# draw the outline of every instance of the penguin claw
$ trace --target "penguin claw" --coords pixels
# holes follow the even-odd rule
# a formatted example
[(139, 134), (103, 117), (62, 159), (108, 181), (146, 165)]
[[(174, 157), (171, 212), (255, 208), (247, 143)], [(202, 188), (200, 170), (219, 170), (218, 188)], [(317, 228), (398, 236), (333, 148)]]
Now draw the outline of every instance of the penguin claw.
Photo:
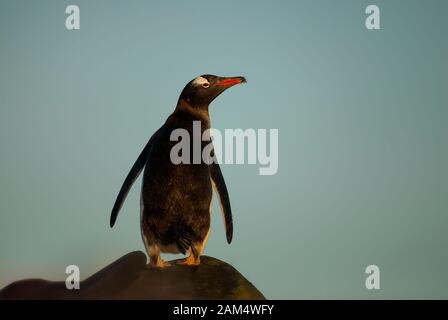
[(178, 262), (177, 263), (177, 264), (182, 265), (192, 266), (196, 266), (200, 264), (200, 258), (195, 258), (190, 255), (186, 258)]
[(151, 268), (157, 268), (161, 269), (172, 266), (170, 265), (172, 264), (161, 259), (159, 259), (155, 262), (152, 262), (152, 261), (147, 265)]

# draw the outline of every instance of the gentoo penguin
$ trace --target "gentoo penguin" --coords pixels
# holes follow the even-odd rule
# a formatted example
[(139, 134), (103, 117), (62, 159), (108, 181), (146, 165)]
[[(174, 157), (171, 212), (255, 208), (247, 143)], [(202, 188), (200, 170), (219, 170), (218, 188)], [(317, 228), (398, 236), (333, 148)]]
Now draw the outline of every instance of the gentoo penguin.
[[(174, 112), (170, 115), (163, 126), (155, 132), (137, 159), (126, 178), (118, 195), (111, 213), (110, 226), (114, 225), (119, 211), (133, 183), (144, 168), (140, 205), (141, 234), (149, 259), (149, 266), (162, 268), (170, 265), (161, 259), (160, 253), (175, 253), (190, 254), (180, 263), (188, 265), (198, 265), (209, 235), (210, 227), (213, 187), (218, 194), (224, 219), (227, 241), (230, 245), (233, 235), (233, 224), (229, 197), (225, 182), (218, 163), (211, 161), (204, 162), (202, 155), (200, 161), (174, 164), (170, 156), (171, 150), (179, 141), (171, 141), (170, 136), (175, 129), (184, 129), (189, 133), (191, 142), (190, 155), (193, 159), (194, 148), (193, 143), (194, 125), (200, 122), (201, 134), (210, 127), (209, 106), (212, 101), (228, 88), (234, 85), (246, 82), (245, 77), (220, 77), (206, 74), (195, 78), (186, 85), (181, 94)], [(210, 141), (202, 143), (200, 151), (207, 145), (211, 145)], [(213, 150), (209, 153), (213, 158)]]

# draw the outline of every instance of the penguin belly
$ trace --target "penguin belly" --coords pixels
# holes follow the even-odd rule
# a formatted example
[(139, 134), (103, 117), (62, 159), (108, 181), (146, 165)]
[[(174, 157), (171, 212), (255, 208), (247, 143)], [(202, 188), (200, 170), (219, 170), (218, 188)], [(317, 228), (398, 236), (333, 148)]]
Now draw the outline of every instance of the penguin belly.
[(209, 167), (205, 164), (180, 164), (174, 165), (170, 160), (165, 158), (170, 154), (163, 147), (154, 148), (155, 152), (151, 152), (148, 162), (144, 172), (141, 196), (141, 224), (142, 234), (145, 245), (165, 253), (185, 253), (192, 248), (205, 245), (210, 228), (212, 192)]

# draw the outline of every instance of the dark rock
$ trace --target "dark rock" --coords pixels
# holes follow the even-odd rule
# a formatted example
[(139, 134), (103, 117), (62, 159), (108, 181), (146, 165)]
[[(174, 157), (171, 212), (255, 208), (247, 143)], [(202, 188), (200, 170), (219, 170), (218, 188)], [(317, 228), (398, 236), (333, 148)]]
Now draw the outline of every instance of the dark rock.
[(137, 251), (126, 255), (109, 265), (87, 279), (81, 282), (79, 290), (67, 290), (63, 281), (55, 282), (38, 279), (23, 280), (12, 283), (0, 291), (0, 299), (258, 299), (265, 299), (261, 293), (231, 265), (217, 259), (206, 256), (201, 256), (201, 264), (197, 266), (188, 266), (178, 265), (172, 260), (172, 266), (165, 269), (154, 269), (146, 266), (146, 257), (144, 253)]

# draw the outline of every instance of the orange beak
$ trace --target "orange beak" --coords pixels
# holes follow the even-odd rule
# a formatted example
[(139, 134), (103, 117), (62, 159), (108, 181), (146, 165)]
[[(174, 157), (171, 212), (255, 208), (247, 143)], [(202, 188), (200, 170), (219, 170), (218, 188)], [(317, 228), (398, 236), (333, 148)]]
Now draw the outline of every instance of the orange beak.
[(221, 86), (228, 86), (243, 83), (247, 82), (245, 81), (247, 80), (243, 77), (232, 77), (228, 78), (224, 78), (220, 81), (216, 83), (216, 85)]

